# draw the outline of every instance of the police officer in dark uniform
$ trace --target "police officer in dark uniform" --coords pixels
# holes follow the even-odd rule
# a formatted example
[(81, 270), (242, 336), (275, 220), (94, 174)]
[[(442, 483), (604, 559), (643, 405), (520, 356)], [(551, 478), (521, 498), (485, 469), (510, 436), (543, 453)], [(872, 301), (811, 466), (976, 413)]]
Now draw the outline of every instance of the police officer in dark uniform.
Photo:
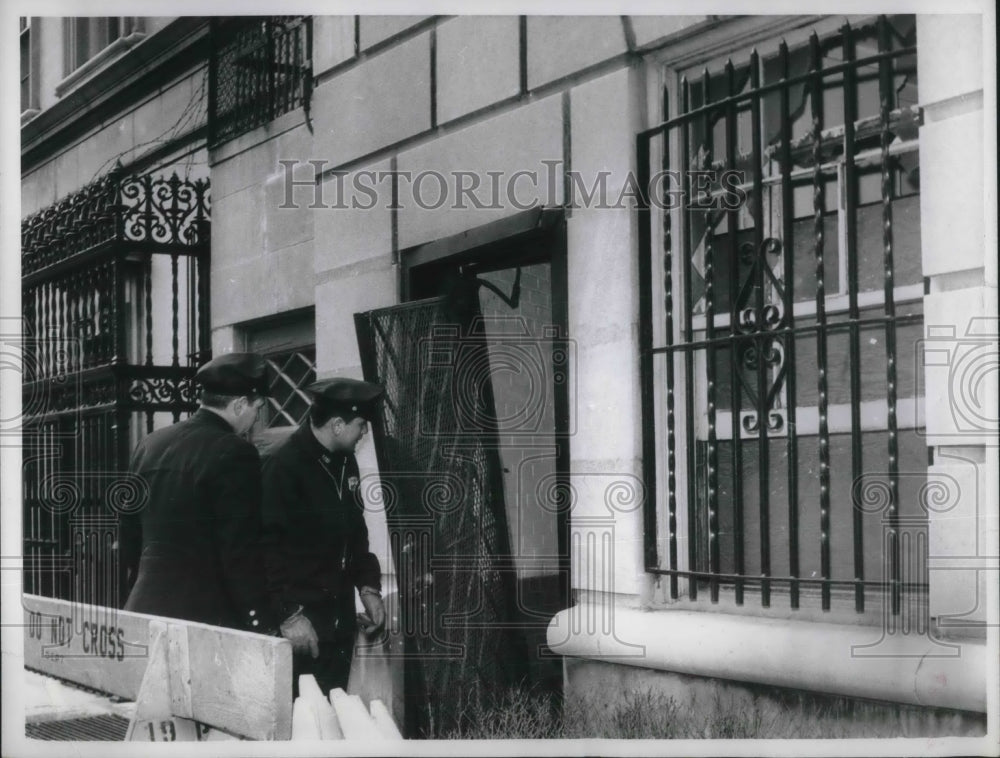
[[(324, 693), (335, 687), (346, 688), (358, 619), (368, 634), (380, 634), (385, 624), (385, 611), (381, 596), (381, 572), (378, 558), (370, 552), (360, 493), (358, 465), (354, 454), (383, 390), (379, 385), (351, 379), (337, 378), (317, 382), (305, 388), (313, 402), (308, 419), (284, 441), (269, 450), (263, 457), (264, 526), (267, 549), (268, 584), (274, 606), (281, 609), (283, 633), (293, 642), (295, 685), (299, 674), (312, 672)], [(354, 589), (358, 591), (367, 614), (356, 616)], [(289, 623), (299, 624), (300, 630), (285, 631)], [(313, 652), (312, 640), (318, 640), (318, 654)]]
[(124, 559), (135, 581), (125, 605), (126, 610), (266, 633), (277, 633), (278, 621), (268, 603), (261, 552), (261, 479), (259, 455), (253, 445), (239, 436), (252, 428), (267, 391), (264, 360), (255, 354), (233, 353), (217, 357), (200, 368), (194, 379), (202, 386), (201, 408), (186, 420), (150, 434), (139, 443), (131, 459), (130, 471), (144, 478), (149, 488), (149, 500), (140, 514), (142, 548), (136, 573), (135, 555), (128, 556), (128, 545), (123, 545)]

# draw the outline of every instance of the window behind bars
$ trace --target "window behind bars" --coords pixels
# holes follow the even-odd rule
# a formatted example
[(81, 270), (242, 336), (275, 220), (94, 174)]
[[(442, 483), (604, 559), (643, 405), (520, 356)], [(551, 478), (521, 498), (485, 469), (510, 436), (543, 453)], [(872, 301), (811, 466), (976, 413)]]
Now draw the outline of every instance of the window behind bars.
[[(651, 199), (640, 209), (641, 352), (647, 492), (646, 561), (648, 570), (670, 576), (670, 596), (677, 599), (682, 578), (692, 599), (704, 590), (717, 602), (721, 586), (731, 588), (737, 605), (751, 586), (767, 607), (776, 588), (798, 609), (802, 594), (817, 595), (824, 610), (837, 593), (851, 596), (859, 613), (874, 587), (885, 590), (894, 614), (906, 589), (911, 597), (925, 588), (924, 562), (904, 575), (899, 535), (915, 527), (926, 550), (926, 519), (921, 504), (928, 465), (915, 352), (922, 335), (916, 41), (913, 15), (878, 19), (792, 48), (785, 44), (682, 77), (664, 100), (679, 113), (638, 136), (640, 186), (650, 187), (651, 157), (660, 157), (662, 171), (679, 170), (685, 192)], [(661, 222), (662, 265), (654, 277), (651, 223)], [(662, 299), (662, 320), (654, 321), (654, 293)], [(650, 205), (664, 208), (654, 222)]]
[(233, 139), (301, 106), (308, 116), (312, 86), (311, 17), (295, 16), (249, 17), (213, 19), (211, 23), (211, 53), (209, 64), (209, 144), (214, 145)]

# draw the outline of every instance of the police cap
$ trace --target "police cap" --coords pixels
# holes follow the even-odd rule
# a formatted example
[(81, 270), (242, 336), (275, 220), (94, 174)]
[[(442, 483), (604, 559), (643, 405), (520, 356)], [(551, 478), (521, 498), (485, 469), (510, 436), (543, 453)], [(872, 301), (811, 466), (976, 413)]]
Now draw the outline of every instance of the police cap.
[(206, 390), (219, 394), (236, 396), (257, 394), (264, 396), (268, 394), (268, 384), (266, 374), (266, 361), (260, 356), (254, 353), (228, 353), (214, 358), (199, 368), (194, 379)]
[(384, 390), (380, 385), (365, 381), (338, 377), (315, 382), (303, 388), (310, 395), (317, 406), (331, 413), (348, 413), (370, 419), (374, 412), (377, 400), (383, 395)]

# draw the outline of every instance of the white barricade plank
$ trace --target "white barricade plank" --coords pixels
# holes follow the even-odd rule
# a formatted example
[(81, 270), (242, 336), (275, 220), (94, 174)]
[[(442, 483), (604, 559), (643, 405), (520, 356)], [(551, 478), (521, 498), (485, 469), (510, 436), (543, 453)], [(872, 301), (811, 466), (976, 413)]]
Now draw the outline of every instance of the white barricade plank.
[(336, 688), (330, 691), (330, 701), (334, 708), (345, 740), (377, 740), (384, 739), (371, 716), (359, 697), (354, 695), (347, 695), (342, 688)]
[(136, 700), (149, 657), (149, 623), (153, 617), (24, 594), (22, 602), (25, 614), (24, 667), (130, 700)]
[(319, 724), (313, 705), (313, 700), (307, 697), (300, 696), (294, 700), (292, 719), (292, 734), (291, 739), (295, 741), (304, 740), (318, 740), (321, 736)]
[(291, 645), (286, 640), (204, 625), (188, 625), (190, 671), (200, 673), (192, 682), (192, 702), (196, 719), (256, 739), (289, 739), (291, 716)]
[(344, 735), (333, 707), (329, 702), (324, 699), (315, 704), (319, 724), (321, 739), (326, 740), (344, 740)]
[(309, 674), (301, 674), (298, 681), (300, 699), (304, 698), (309, 704), (315, 716), (319, 732), (319, 738), (325, 740), (343, 740), (343, 734), (332, 705), (327, 701), (313, 675)]
[(174, 715), (190, 719), (193, 718), (193, 711), (187, 627), (175, 624), (169, 624), (167, 628), (167, 637), (170, 667), (169, 672), (169, 683), (171, 711)]
[(138, 700), (152, 646), (160, 634), (165, 670), (155, 670), (151, 675), (168, 698), (170, 712), (242, 736), (257, 739), (289, 739), (292, 725), (291, 680), (292, 657), (290, 644), (285, 640), (241, 631), (28, 595), (24, 595), (25, 627), (24, 661), (25, 667), (131, 700)]
[(315, 678), (312, 674), (300, 674), (298, 680), (299, 696), (317, 700), (325, 701), (325, 698)]
[(371, 716), (376, 726), (380, 733), (385, 739), (398, 740), (402, 740), (403, 738), (395, 722), (387, 708), (381, 700), (375, 699), (370, 702), (369, 705)]

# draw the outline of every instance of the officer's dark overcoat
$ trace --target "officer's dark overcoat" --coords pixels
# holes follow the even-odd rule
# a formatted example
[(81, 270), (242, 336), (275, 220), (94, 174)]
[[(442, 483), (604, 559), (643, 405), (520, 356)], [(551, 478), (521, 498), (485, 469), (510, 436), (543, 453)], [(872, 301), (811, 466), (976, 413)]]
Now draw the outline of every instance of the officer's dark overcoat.
[(268, 587), (272, 595), (272, 605), (289, 609), (302, 605), (321, 642), (343, 640), (345, 645), (352, 646), (355, 627), (355, 589), (364, 586), (381, 587), (379, 561), (369, 550), (368, 531), (364, 520), (362, 501), (358, 492), (359, 476), (358, 465), (354, 454), (330, 453), (318, 442), (306, 421), (282, 442), (269, 449), (263, 456), (264, 503), (263, 508), (264, 533), (267, 544)]
[(267, 605), (261, 546), (261, 484), (260, 459), (255, 446), (236, 435), (226, 420), (204, 408), (186, 420), (148, 435), (138, 445), (131, 459), (131, 471), (145, 479), (149, 488), (149, 501), (141, 513), (142, 549), (137, 578), (124, 608), (128, 610), (262, 632), (276, 624)]

